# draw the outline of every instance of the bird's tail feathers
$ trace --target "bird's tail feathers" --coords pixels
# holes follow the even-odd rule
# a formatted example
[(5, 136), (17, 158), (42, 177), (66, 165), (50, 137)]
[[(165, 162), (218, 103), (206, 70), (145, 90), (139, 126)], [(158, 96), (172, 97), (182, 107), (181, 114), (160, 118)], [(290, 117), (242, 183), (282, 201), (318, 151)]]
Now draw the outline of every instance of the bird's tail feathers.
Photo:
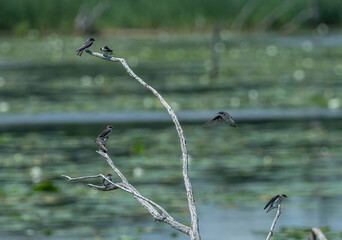
[(236, 123), (232, 121), (233, 122), (229, 122), (229, 125), (232, 127), (236, 128), (237, 126), (237, 124)]

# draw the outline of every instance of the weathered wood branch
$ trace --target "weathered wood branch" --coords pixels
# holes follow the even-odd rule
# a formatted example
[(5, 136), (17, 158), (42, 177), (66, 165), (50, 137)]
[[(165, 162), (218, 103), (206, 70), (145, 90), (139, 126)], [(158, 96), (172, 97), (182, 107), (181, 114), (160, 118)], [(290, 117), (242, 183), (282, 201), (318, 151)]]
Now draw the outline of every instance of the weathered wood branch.
[(266, 240), (270, 240), (273, 235), (274, 229), (278, 219), (281, 213), (281, 204), (279, 204), (277, 208), (277, 212), (272, 224), (271, 227), (270, 231), (266, 239)]
[(72, 178), (66, 175), (62, 175), (62, 177), (66, 178), (70, 181), (75, 181), (101, 177), (111, 184), (110, 186), (100, 186), (92, 184), (87, 184), (88, 186), (101, 191), (108, 191), (118, 189), (120, 189), (132, 194), (135, 199), (152, 215), (156, 221), (164, 222), (168, 224), (172, 227), (188, 235), (191, 240), (200, 240), (200, 238), (197, 213), (194, 201), (191, 182), (188, 175), (188, 157), (186, 143), (182, 128), (174, 111), (159, 93), (135, 74), (130, 68), (125, 59), (111, 57), (87, 50), (86, 52), (93, 56), (95, 56), (108, 61), (116, 62), (120, 62), (126, 70), (128, 74), (149, 90), (156, 96), (166, 109), (174, 123), (179, 137), (182, 154), (183, 166), (182, 170), (187, 197), (191, 221), (191, 227), (184, 225), (173, 219), (167, 211), (159, 205), (151, 200), (142, 196), (128, 181), (127, 179), (114, 164), (108, 154), (102, 151), (97, 151), (101, 156), (105, 158), (107, 162), (113, 170), (120, 178), (122, 182), (116, 184), (101, 174), (93, 176), (85, 176), (76, 178)]
[(119, 188), (124, 190), (125, 186), (123, 183), (116, 183), (112, 182), (107, 178), (103, 175), (101, 174), (97, 174), (99, 175), (89, 176), (85, 176), (73, 178), (69, 176), (65, 175), (61, 175), (61, 177), (67, 178), (70, 181), (77, 181), (89, 179), (96, 178), (101, 178), (106, 179), (106, 180), (111, 182), (112, 184), (112, 185), (108, 187), (95, 185), (93, 184), (87, 184), (87, 186), (89, 186), (97, 190), (105, 191), (109, 191), (119, 189)]
[(106, 158), (109, 164), (122, 180), (125, 179), (125, 182), (115, 183), (107, 178), (102, 174), (91, 176), (85, 176), (73, 178), (66, 175), (62, 175), (62, 177), (66, 178), (70, 181), (77, 181), (96, 178), (101, 178), (105, 179), (113, 185), (108, 187), (91, 184), (86, 185), (94, 189), (102, 191), (109, 191), (113, 190), (120, 189), (129, 193), (133, 195), (142, 206), (153, 216), (156, 221), (164, 222), (168, 224), (172, 227), (184, 233), (189, 235), (190, 229), (189, 227), (182, 224), (173, 219), (167, 211), (159, 205), (151, 200), (147, 198), (142, 196), (126, 179), (120, 171), (115, 166), (112, 161), (106, 153), (98, 152), (98, 153)]
[[(150, 90), (158, 99), (166, 109), (171, 118), (174, 123), (179, 137), (183, 163), (183, 177), (186, 191), (187, 195), (188, 205), (190, 214), (191, 226), (189, 234), (191, 240), (201, 240), (199, 230), (197, 211), (195, 206), (195, 202), (192, 190), (192, 185), (190, 179), (188, 175), (188, 156), (187, 151), (186, 142), (182, 128), (175, 113), (171, 107), (157, 91), (134, 73), (127, 63), (125, 59), (106, 56), (102, 54), (88, 50), (86, 52), (91, 55), (99, 58), (105, 60), (113, 62), (120, 62), (126, 70), (128, 74), (136, 80), (142, 85), (146, 88)], [(108, 163), (108, 159), (106, 158)]]
[(327, 239), (321, 230), (318, 228), (313, 227), (311, 230), (309, 238), (309, 240), (327, 240)]
[[(107, 162), (116, 174), (118, 175), (129, 190), (130, 192), (145, 209), (150, 212), (150, 213), (154, 218), (157, 221), (159, 221), (167, 223), (173, 227), (174, 228), (184, 233), (189, 234), (190, 230), (190, 228), (174, 220), (166, 210), (156, 203), (142, 196), (128, 181), (125, 177), (115, 165), (111, 159), (108, 154), (100, 151), (96, 151), (105, 158)], [(160, 210), (163, 213), (159, 215), (158, 211), (153, 211), (155, 210), (153, 206)]]

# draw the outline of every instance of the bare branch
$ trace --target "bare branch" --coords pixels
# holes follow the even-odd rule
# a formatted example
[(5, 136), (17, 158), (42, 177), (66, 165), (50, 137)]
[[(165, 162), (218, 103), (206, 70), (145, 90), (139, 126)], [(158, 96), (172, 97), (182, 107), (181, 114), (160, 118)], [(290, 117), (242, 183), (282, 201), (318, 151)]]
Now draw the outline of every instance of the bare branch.
[[(173, 219), (167, 211), (159, 205), (151, 200), (142, 196), (128, 181), (120, 171), (114, 164), (110, 157), (109, 158), (108, 154), (101, 151), (97, 151), (100, 155), (104, 157), (113, 170), (122, 180), (124, 184), (123, 188), (118, 187), (121, 189), (132, 194), (136, 199), (154, 218), (157, 221), (165, 222), (174, 228), (180, 231), (189, 235), (190, 229), (189, 227), (182, 224)], [(159, 213), (154, 207), (155, 207), (160, 210), (162, 214)], [(113, 182), (108, 179), (105, 179), (112, 184), (114, 184)], [(104, 178), (106, 177), (101, 174), (100, 175)]]
[[(184, 233), (189, 235), (190, 229), (189, 227), (184, 225), (173, 219), (167, 211), (159, 205), (151, 200), (142, 196), (132, 185), (128, 183), (128, 182), (121, 172), (115, 166), (112, 161), (109, 157), (107, 153), (105, 153), (98, 151), (99, 154), (106, 158), (107, 161), (114, 171), (122, 178), (127, 182), (115, 183), (110, 180), (105, 176), (101, 174), (96, 175), (92, 176), (85, 176), (74, 178), (66, 175), (62, 175), (62, 177), (66, 178), (70, 181), (76, 181), (95, 178), (102, 178), (106, 180), (113, 185), (106, 188), (105, 186), (100, 186), (92, 184), (88, 184), (86, 185), (94, 189), (102, 191), (109, 191), (119, 189), (123, 190), (133, 195), (142, 206), (153, 216), (156, 221), (164, 222), (168, 224), (172, 227)], [(155, 207), (161, 211), (161, 215), (155, 208)]]
[[(136, 80), (142, 85), (146, 88), (150, 90), (158, 99), (166, 109), (171, 118), (174, 123), (179, 137), (182, 154), (183, 166), (183, 175), (185, 187), (187, 195), (188, 205), (190, 214), (191, 222), (191, 230), (189, 234), (191, 240), (200, 240), (197, 211), (196, 212), (195, 202), (192, 190), (192, 185), (190, 179), (188, 175), (188, 157), (185, 136), (184, 138), (183, 130), (181, 126), (175, 113), (171, 107), (157, 91), (152, 87), (145, 82), (139, 77), (134, 73), (125, 60), (126, 59), (106, 56), (102, 54), (88, 50), (86, 52), (91, 55), (102, 59), (114, 62), (120, 62), (126, 70), (128, 74)], [(105, 157), (102, 153), (101, 155)], [(106, 158), (108, 163), (108, 159)]]
[(122, 183), (115, 183), (111, 182), (108, 178), (101, 174), (97, 174), (99, 175), (89, 176), (85, 176), (73, 178), (69, 176), (65, 175), (61, 175), (61, 177), (66, 178), (70, 181), (77, 181), (89, 179), (96, 178), (102, 178), (108, 181), (112, 184), (112, 186), (106, 187), (105, 186), (101, 186), (90, 184), (86, 184), (91, 187), (92, 187), (97, 190), (106, 191), (115, 190), (119, 188), (125, 190), (124, 188), (124, 184)]
[[(97, 190), (107, 191), (112, 190), (118, 189), (118, 188), (127, 192), (131, 194), (135, 197), (147, 202), (161, 210), (165, 215), (169, 215), (162, 207), (150, 200), (144, 197), (131, 185), (127, 182), (119, 183), (115, 183), (113, 182), (105, 176), (101, 174), (98, 175), (90, 176), (85, 176), (73, 178), (69, 176), (65, 175), (60, 175), (65, 178), (66, 178), (70, 181), (76, 181), (95, 178), (102, 178), (106, 180), (110, 183), (112, 184), (112, 186), (107, 188), (107, 190), (105, 186), (100, 186), (92, 184), (86, 184), (89, 186)], [(105, 155), (107, 155), (107, 161), (109, 161), (113, 167), (114, 171), (119, 173), (119, 174), (123, 176), (119, 170), (115, 167), (108, 155), (105, 152)], [(102, 152), (98, 152), (101, 154), (102, 156)]]
[(101, 176), (101, 174), (97, 174), (99, 175), (87, 176), (85, 176), (74, 178), (71, 177), (66, 175), (61, 175), (61, 177), (66, 178), (70, 181), (76, 181), (95, 178), (100, 178)]
[(107, 160), (107, 162), (116, 174), (121, 178), (122, 182), (120, 183), (115, 183), (110, 180), (101, 174), (94, 176), (88, 176), (76, 178), (72, 178), (65, 175), (61, 175), (70, 181), (74, 181), (101, 177), (113, 185), (107, 187), (90, 184), (88, 186), (101, 191), (110, 191), (118, 188), (132, 194), (135, 199), (153, 216), (155, 220), (167, 223), (172, 227), (188, 235), (191, 240), (200, 240), (197, 212), (196, 211), (192, 190), (192, 186), (188, 174), (188, 157), (186, 143), (182, 128), (174, 111), (159, 93), (135, 74), (130, 68), (124, 58), (115, 58), (87, 50), (85, 51), (93, 56), (106, 60), (114, 62), (120, 62), (126, 70), (129, 75), (131, 76), (146, 88), (150, 90), (159, 100), (161, 102), (168, 112), (175, 125), (180, 141), (183, 163), (183, 175), (187, 196), (191, 221), (191, 227), (186, 226), (174, 220), (166, 210), (154, 202), (149, 199), (144, 197), (130, 184), (126, 178), (114, 164), (106, 152), (100, 151), (96, 151)]
[(321, 230), (318, 228), (313, 227), (310, 234), (309, 239), (310, 240), (327, 240), (327, 239)]
[(126, 183), (127, 185), (128, 183), (128, 181), (124, 175), (120, 172), (118, 168), (116, 168), (112, 161), (108, 155), (108, 154), (102, 151), (95, 151), (99, 154), (105, 158), (107, 162), (116, 174), (121, 178), (122, 182)]
[(92, 184), (87, 184), (87, 186), (91, 187), (96, 190), (103, 191), (110, 191), (119, 189), (120, 188), (115, 185), (119, 185), (123, 187), (123, 183), (117, 183), (117, 184), (106, 187), (104, 186), (100, 186)]
[(272, 224), (271, 227), (270, 231), (266, 239), (266, 240), (270, 240), (273, 235), (273, 232), (277, 221), (281, 213), (281, 204), (278, 204), (277, 212)]

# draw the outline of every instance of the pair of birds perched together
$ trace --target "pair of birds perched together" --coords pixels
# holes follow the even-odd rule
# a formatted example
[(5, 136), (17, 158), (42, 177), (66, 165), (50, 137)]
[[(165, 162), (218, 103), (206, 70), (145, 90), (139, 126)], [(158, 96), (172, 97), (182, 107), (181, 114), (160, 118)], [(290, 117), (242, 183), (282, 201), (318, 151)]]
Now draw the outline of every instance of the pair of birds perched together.
[[(91, 37), (89, 38), (88, 38), (82, 46), (76, 50), (78, 56), (82, 56), (83, 51), (85, 51), (89, 50), (95, 40), (95, 39)], [(99, 49), (105, 53), (105, 56), (111, 55), (113, 52), (114, 51), (107, 46), (103, 46)]]

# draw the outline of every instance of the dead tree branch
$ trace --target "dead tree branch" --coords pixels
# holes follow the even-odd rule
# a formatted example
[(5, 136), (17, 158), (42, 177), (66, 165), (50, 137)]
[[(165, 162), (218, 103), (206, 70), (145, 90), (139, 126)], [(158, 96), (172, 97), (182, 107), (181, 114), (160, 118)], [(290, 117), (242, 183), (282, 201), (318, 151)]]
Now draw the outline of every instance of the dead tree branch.
[(188, 157), (186, 143), (182, 128), (175, 113), (168, 103), (164, 99), (156, 90), (145, 82), (133, 72), (127, 63), (124, 58), (117, 58), (106, 56), (102, 54), (86, 50), (87, 53), (93, 56), (112, 62), (120, 62), (126, 70), (128, 74), (153, 93), (166, 109), (175, 125), (180, 141), (181, 152), (182, 152), (183, 167), (182, 171), (187, 197), (191, 223), (191, 227), (189, 227), (180, 223), (171, 217), (169, 213), (163, 208), (154, 202), (142, 196), (128, 181), (125, 177), (114, 164), (106, 152), (97, 151), (101, 156), (105, 158), (107, 162), (113, 170), (120, 178), (123, 182), (119, 183), (115, 183), (111, 181), (103, 175), (101, 174), (94, 176), (90, 176), (74, 178), (64, 175), (61, 176), (70, 180), (70, 181), (74, 181), (100, 177), (107, 180), (112, 186), (106, 188), (106, 187), (89, 184), (87, 185), (97, 190), (106, 191), (113, 190), (118, 188), (132, 194), (135, 199), (153, 216), (155, 220), (167, 223), (172, 227), (188, 235), (191, 240), (200, 240), (197, 211), (195, 206), (191, 182), (188, 175)]
[(309, 240), (327, 240), (327, 239), (321, 230), (318, 228), (313, 227), (310, 233)]
[(129, 193), (133, 195), (144, 208), (154, 217), (155, 221), (159, 221), (167, 223), (176, 229), (189, 235), (190, 228), (178, 222), (172, 218), (168, 212), (159, 205), (151, 200), (142, 196), (126, 179), (120, 171), (115, 166), (112, 161), (107, 154), (98, 151), (99, 154), (106, 158), (107, 161), (112, 168), (118, 175), (122, 180), (125, 179), (125, 182), (115, 183), (111, 181), (104, 175), (100, 174), (93, 176), (85, 176), (73, 178), (66, 175), (62, 175), (62, 177), (66, 178), (70, 181), (77, 181), (96, 178), (101, 178), (105, 179), (113, 185), (108, 187), (91, 184), (87, 184), (87, 186), (91, 187), (97, 190), (104, 191), (109, 191), (113, 190), (120, 189)]
[(278, 219), (281, 213), (281, 204), (279, 204), (277, 208), (277, 212), (272, 224), (271, 227), (270, 231), (266, 239), (266, 240), (270, 240), (273, 235), (274, 229)]
[(88, 50), (86, 52), (91, 55), (102, 59), (114, 62), (120, 62), (126, 70), (128, 74), (136, 80), (142, 85), (153, 93), (158, 99), (166, 109), (171, 118), (174, 123), (180, 140), (180, 144), (182, 153), (183, 169), (183, 175), (185, 187), (187, 195), (189, 211), (190, 212), (191, 228), (189, 234), (191, 240), (199, 240), (200, 238), (198, 220), (197, 212), (194, 201), (195, 202), (192, 190), (192, 185), (190, 179), (188, 175), (188, 156), (187, 151), (186, 142), (182, 128), (175, 113), (171, 107), (164, 99), (154, 88), (149, 85), (134, 73), (127, 63), (125, 59), (106, 56), (102, 54)]

